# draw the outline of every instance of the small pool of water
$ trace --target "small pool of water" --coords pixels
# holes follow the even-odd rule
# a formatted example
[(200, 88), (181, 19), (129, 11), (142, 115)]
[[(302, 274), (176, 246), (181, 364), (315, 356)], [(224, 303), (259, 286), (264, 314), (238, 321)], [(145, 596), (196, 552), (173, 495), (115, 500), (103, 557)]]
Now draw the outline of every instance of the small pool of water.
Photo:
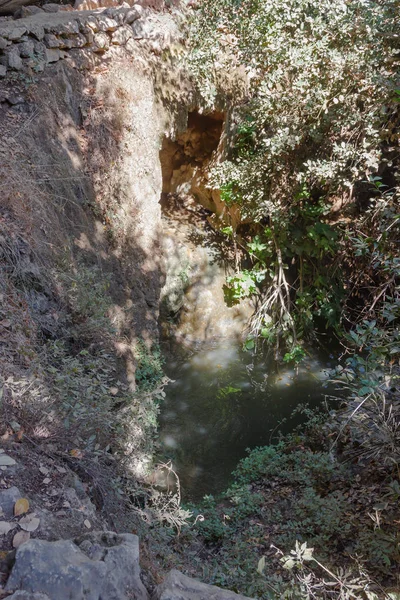
[(311, 407), (317, 407), (331, 391), (327, 389), (325, 383), (330, 365), (328, 358), (310, 356), (298, 370), (291, 367), (277, 366), (273, 361), (255, 360), (253, 356), (230, 342), (201, 350), (185, 360), (177, 360), (167, 355), (166, 373), (174, 381), (166, 387), (166, 396), (160, 415), (159, 439), (160, 447), (159, 458), (164, 461), (171, 460), (180, 480), (183, 499), (197, 500), (208, 494), (215, 494), (225, 489), (231, 480), (231, 474), (240, 459), (246, 455), (246, 449), (268, 444), (275, 440), (277, 431), (288, 432), (304, 421), (304, 415), (292, 413), (299, 404), (307, 404)]

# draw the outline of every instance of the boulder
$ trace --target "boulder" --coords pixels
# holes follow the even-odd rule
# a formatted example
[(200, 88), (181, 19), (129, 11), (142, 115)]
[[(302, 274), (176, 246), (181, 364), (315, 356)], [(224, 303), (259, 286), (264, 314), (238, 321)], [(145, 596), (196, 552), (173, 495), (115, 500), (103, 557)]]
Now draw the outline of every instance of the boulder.
[(167, 576), (163, 583), (157, 587), (153, 596), (152, 600), (243, 600), (252, 600), (249, 598), (217, 587), (202, 583), (199, 581), (188, 577), (176, 570), (172, 570)]
[(140, 577), (138, 537), (130, 534), (117, 534), (109, 532), (88, 533), (78, 540), (63, 540), (52, 542), (35, 539), (24, 544), (17, 550), (15, 562), (6, 585), (6, 591), (22, 590), (26, 592), (45, 594), (51, 599), (76, 600), (125, 600), (129, 597), (133, 600), (148, 600), (148, 595)]

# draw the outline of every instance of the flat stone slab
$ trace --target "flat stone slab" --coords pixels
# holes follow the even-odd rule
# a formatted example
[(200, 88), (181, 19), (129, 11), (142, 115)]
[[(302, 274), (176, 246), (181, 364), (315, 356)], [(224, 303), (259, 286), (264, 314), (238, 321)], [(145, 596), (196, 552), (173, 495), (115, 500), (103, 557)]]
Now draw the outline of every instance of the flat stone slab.
[(157, 587), (152, 600), (239, 600), (251, 600), (250, 598), (237, 594), (231, 591), (212, 586), (186, 576), (176, 570), (172, 570), (167, 576), (163, 583)]
[(137, 536), (129, 534), (117, 534), (109, 532), (90, 533), (75, 541), (69, 540), (62, 540), (51, 542), (35, 539), (28, 541), (17, 550), (16, 560), (6, 585), (6, 591), (22, 590), (33, 594), (43, 594), (52, 599), (75, 600), (148, 600), (148, 594), (140, 578), (139, 553), (139, 545)]

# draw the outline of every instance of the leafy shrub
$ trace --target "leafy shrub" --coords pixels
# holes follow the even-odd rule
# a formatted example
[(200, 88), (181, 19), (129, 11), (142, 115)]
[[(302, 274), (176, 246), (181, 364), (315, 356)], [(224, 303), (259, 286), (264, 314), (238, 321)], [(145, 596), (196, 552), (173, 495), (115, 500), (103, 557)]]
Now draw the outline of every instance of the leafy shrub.
[(160, 348), (157, 344), (154, 344), (149, 348), (142, 339), (136, 345), (136, 353), (137, 366), (135, 374), (135, 378), (139, 386), (140, 390), (147, 391), (156, 387), (161, 381), (164, 375), (163, 368), (164, 360)]

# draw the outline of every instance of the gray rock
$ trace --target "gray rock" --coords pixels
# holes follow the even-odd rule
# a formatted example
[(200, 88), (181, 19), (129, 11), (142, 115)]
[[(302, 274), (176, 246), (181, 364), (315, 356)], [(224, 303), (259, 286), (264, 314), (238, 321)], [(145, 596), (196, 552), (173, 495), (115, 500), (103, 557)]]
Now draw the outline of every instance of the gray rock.
[(28, 30), (30, 34), (31, 34), (39, 41), (43, 40), (45, 34), (44, 27), (38, 23), (32, 22), (28, 24)]
[[(0, 454), (0, 466), (12, 466), (16, 464), (16, 461), (11, 457), (5, 454)], [(12, 47), (7, 53), (7, 57), (8, 55), (17, 53), (18, 55), (18, 51), (16, 47)]]
[(31, 40), (22, 43), (18, 45), (19, 52), (21, 57), (28, 58), (32, 57), (34, 53), (34, 42)]
[(0, 50), (4, 50), (7, 46), (11, 44), (12, 43), (3, 37), (0, 37)]
[(79, 23), (73, 19), (67, 22), (55, 24), (50, 24), (49, 26), (45, 27), (50, 33), (54, 33), (56, 35), (66, 35), (66, 36), (79, 33)]
[(167, 576), (163, 583), (157, 587), (152, 600), (239, 600), (251, 600), (250, 598), (237, 594), (233, 592), (199, 582), (184, 575), (176, 570), (172, 570)]
[(35, 14), (42, 13), (44, 12), (43, 9), (37, 6), (33, 5), (29, 5), (21, 8), (21, 18), (25, 18), (31, 16)]
[(110, 40), (107, 34), (103, 32), (99, 32), (94, 35), (93, 42), (93, 48), (94, 52), (102, 52), (107, 51), (110, 45)]
[(142, 17), (143, 13), (144, 12), (142, 7), (140, 6), (133, 6), (132, 8), (128, 10), (125, 16), (125, 23), (130, 24)]
[(27, 29), (25, 26), (15, 26), (7, 35), (8, 39), (13, 41), (19, 39), (26, 33)]
[(7, 67), (4, 65), (0, 65), (0, 76), (1, 78), (5, 77), (5, 76), (7, 72)]
[(63, 540), (52, 542), (35, 539), (25, 543), (17, 550), (15, 563), (6, 585), (7, 592), (17, 589), (45, 594), (53, 599), (74, 600), (126, 600), (130, 598), (137, 600), (148, 600), (148, 595), (140, 578), (138, 537), (130, 534), (119, 535), (108, 532), (99, 532), (85, 535), (75, 542)]
[(47, 48), (58, 48), (62, 45), (58, 37), (53, 34), (45, 34), (44, 38), (44, 42)]
[(42, 8), (45, 12), (50, 13), (55, 13), (59, 11), (60, 9), (60, 5), (55, 3), (47, 3), (42, 6)]
[(111, 32), (115, 31), (118, 27), (118, 23), (113, 19), (104, 15), (99, 15), (98, 19), (98, 27), (99, 31), (104, 32), (110, 31)]
[(148, 39), (156, 37), (156, 33), (154, 29), (151, 24), (146, 21), (136, 20), (131, 26), (133, 34), (134, 39)]
[(50, 598), (46, 595), (39, 593), (33, 593), (20, 590), (19, 590), (10, 596), (8, 596), (8, 600), (50, 600)]
[(111, 7), (107, 9), (106, 9), (103, 14), (107, 15), (107, 16), (116, 21), (118, 25), (122, 25), (124, 22), (125, 18), (126, 10), (115, 7)]
[(77, 48), (81, 48), (87, 45), (87, 39), (85, 35), (80, 33), (76, 33), (78, 34), (72, 35), (67, 39), (62, 38), (62, 44), (64, 43), (67, 45), (60, 47)]
[(47, 48), (45, 54), (47, 64), (51, 63), (56, 62), (62, 57), (61, 53), (59, 49), (51, 49)]
[[(99, 30), (99, 24), (97, 18), (91, 15), (86, 19), (85, 23), (85, 27), (90, 29), (91, 30), (96, 34)], [(80, 23), (82, 27), (82, 19), (80, 19)], [(83, 32), (87, 32), (87, 29), (84, 31)]]
[(130, 27), (126, 26), (122, 26), (114, 32), (113, 33), (111, 38), (112, 44), (119, 45), (125, 45), (130, 38), (132, 38), (132, 31)]
[(8, 489), (0, 491), (0, 507), (2, 510), (6, 519), (12, 518), (14, 514), (14, 506), (16, 501), (22, 497), (23, 497), (20, 491), (17, 487), (14, 486)]
[[(17, 46), (12, 46), (9, 52), (7, 52), (7, 63), (9, 68), (15, 70), (21, 70), (23, 66), (23, 63), (19, 53), (19, 50)], [(0, 463), (1, 465), (1, 461), (0, 459)], [(12, 464), (15, 464), (15, 460), (14, 463)]]

